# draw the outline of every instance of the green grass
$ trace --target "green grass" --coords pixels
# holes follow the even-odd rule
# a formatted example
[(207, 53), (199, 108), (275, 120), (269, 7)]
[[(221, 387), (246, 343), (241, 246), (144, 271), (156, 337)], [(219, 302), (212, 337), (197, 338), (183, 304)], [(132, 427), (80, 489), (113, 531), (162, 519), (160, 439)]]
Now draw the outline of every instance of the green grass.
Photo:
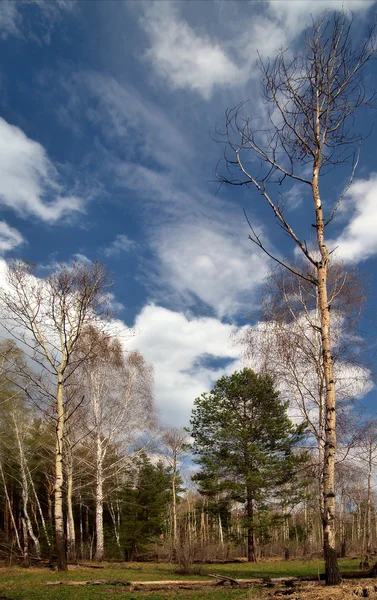
[[(319, 560), (301, 561), (297, 560), (287, 561), (265, 561), (254, 564), (248, 563), (221, 564), (217, 565), (206, 566), (206, 571), (236, 577), (234, 578), (246, 578), (297, 576), (310, 576), (325, 572), (323, 560)], [(344, 572), (353, 570), (357, 570), (360, 559), (354, 560), (348, 558), (346, 559), (339, 559), (340, 570)]]
[[(167, 564), (141, 564), (129, 563), (122, 565), (115, 565), (112, 569), (109, 564), (103, 569), (77, 568), (71, 567), (68, 573), (52, 572), (44, 568), (23, 569), (18, 567), (0, 568), (0, 595), (15, 600), (114, 600), (122, 598), (122, 600), (134, 600), (147, 598), (151, 600), (216, 600), (247, 600), (258, 594), (257, 590), (213, 589), (190, 590), (142, 591), (128, 592), (126, 587), (104, 586), (84, 586), (80, 587), (64, 586), (46, 586), (47, 581), (81, 580), (99, 579), (129, 581), (188, 580), (208, 579), (208, 573), (222, 574), (239, 578), (278, 577), (292, 575), (315, 575), (319, 572), (323, 572), (323, 561), (294, 561), (267, 561), (255, 564), (239, 563), (200, 566), (200, 574), (185, 576), (174, 573), (175, 566)], [(358, 561), (349, 559), (341, 559), (340, 564), (341, 571), (356, 570), (358, 566)]]

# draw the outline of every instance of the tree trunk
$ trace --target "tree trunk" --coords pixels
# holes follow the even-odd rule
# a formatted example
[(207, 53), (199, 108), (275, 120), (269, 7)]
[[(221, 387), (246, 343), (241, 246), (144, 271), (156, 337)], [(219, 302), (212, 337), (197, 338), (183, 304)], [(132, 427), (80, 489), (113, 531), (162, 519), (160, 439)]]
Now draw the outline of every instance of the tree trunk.
[(73, 463), (72, 446), (68, 440), (67, 448), (68, 446), (67, 460), (68, 464), (67, 465), (67, 545), (68, 555), (72, 561), (76, 561), (76, 548), (75, 525), (74, 521), (72, 501), (73, 491)]
[(223, 549), (224, 546), (224, 540), (222, 523), (221, 516), (219, 512), (218, 517), (218, 522), (219, 536), (220, 544)]
[(45, 478), (46, 482), (45, 484), (47, 500), (47, 510), (48, 510), (47, 514), (48, 520), (49, 520), (51, 524), (53, 519), (52, 502), (52, 497), (54, 493), (54, 486), (47, 473), (46, 471), (45, 474)]
[(11, 521), (14, 531), (17, 545), (20, 551), (22, 552), (21, 544), (20, 541), (18, 531), (14, 517), (13, 513), (11, 500), (10, 500), (7, 487), (5, 478), (1, 462), (0, 464), (0, 468), (4, 489), (4, 491)]
[(248, 493), (247, 504), (247, 515), (248, 519), (247, 534), (247, 556), (248, 562), (256, 563), (255, 541), (254, 524), (253, 522), (254, 512), (253, 500)]
[(51, 543), (49, 535), (47, 529), (42, 509), (32, 477), (32, 476), (29, 468), (27, 464), (27, 470), (29, 478), (30, 484), (32, 488), (34, 494), (35, 500), (37, 506), (41, 521), (42, 526), (48, 547), (51, 549)]
[(56, 401), (56, 413), (57, 417), (56, 432), (55, 465), (55, 490), (54, 517), (56, 537), (56, 543), (57, 565), (59, 571), (67, 571), (67, 560), (64, 535), (63, 497), (62, 499), (63, 485), (63, 448), (64, 426), (63, 385), (63, 378), (60, 372), (58, 375), (58, 381)]
[(80, 541), (80, 558), (83, 559), (84, 557), (84, 547), (83, 528), (83, 519), (82, 514), (83, 510), (83, 506), (81, 498), (81, 492), (80, 494), (79, 515), (79, 521)]
[(34, 545), (37, 559), (40, 558), (40, 546), (39, 541), (34, 532), (28, 510), (29, 496), (29, 487), (27, 477), (27, 466), (23, 448), (16, 417), (13, 413), (13, 420), (19, 454), (19, 458), (21, 482), (22, 502), (23, 523), (27, 530), (28, 535), (32, 540)]
[(171, 484), (172, 486), (172, 519), (173, 523), (172, 532), (172, 542), (173, 540), (172, 549), (172, 559), (174, 563), (177, 558), (177, 517), (176, 488), (177, 466), (177, 457), (175, 452), (173, 458), (173, 468)]
[(102, 561), (104, 556), (104, 544), (103, 521), (103, 456), (100, 436), (97, 434), (97, 458), (96, 481), (96, 497), (95, 501), (96, 505), (96, 542), (95, 561)]
[[(113, 522), (115, 540), (119, 550), (121, 556), (122, 554), (121, 546), (120, 544), (119, 525), (119, 521), (118, 517), (119, 515), (119, 511), (116, 516), (115, 511), (113, 504), (109, 502), (108, 508), (109, 506), (109, 512)], [(117, 506), (117, 511), (118, 511), (118, 507)]]
[(328, 250), (324, 238), (324, 222), (322, 206), (319, 190), (319, 156), (314, 163), (312, 184), (313, 198), (315, 203), (317, 238), (318, 248), (322, 259), (317, 264), (318, 294), (320, 314), (320, 323), (322, 346), (324, 375), (326, 387), (325, 406), (325, 440), (323, 474), (323, 511), (322, 515), (324, 551), (326, 578), (327, 585), (337, 585), (342, 581), (338, 566), (335, 542), (335, 469), (336, 437), (336, 401), (330, 326), (330, 313), (328, 300), (327, 277), (329, 258)]
[(25, 567), (29, 567), (30, 565), (28, 546), (28, 531), (26, 523), (24, 517), (21, 517), (22, 530), (23, 536), (23, 564)]
[(369, 562), (371, 553), (371, 485), (373, 466), (372, 441), (369, 443), (368, 464), (368, 474), (367, 497), (367, 506), (366, 521), (365, 544), (365, 555), (364, 566), (369, 566)]
[(340, 512), (339, 517), (340, 523), (341, 551), (341, 557), (344, 558), (346, 557), (346, 549), (347, 551), (346, 542), (346, 530), (344, 518), (344, 495), (342, 490), (342, 493), (340, 507)]

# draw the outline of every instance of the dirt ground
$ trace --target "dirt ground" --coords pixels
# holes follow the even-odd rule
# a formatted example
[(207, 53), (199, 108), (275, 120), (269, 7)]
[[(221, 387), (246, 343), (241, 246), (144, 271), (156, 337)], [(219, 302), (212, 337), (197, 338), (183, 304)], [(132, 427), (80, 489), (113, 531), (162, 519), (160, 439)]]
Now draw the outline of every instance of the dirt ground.
[(362, 579), (345, 581), (340, 586), (332, 587), (327, 587), (323, 582), (295, 583), (292, 587), (280, 586), (273, 589), (264, 588), (262, 597), (271, 599), (275, 598), (280, 599), (286, 598), (288, 600), (357, 600), (360, 598), (366, 598), (377, 599), (377, 579)]

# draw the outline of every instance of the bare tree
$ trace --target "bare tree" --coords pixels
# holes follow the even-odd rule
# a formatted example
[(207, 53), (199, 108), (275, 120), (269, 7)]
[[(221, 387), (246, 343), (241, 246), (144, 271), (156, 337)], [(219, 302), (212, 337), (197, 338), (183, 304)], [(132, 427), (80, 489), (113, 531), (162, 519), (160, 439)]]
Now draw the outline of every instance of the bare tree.
[[(260, 369), (274, 375), (281, 391), (291, 403), (292, 410), (298, 411), (298, 415), (306, 421), (316, 442), (318, 454), (318, 475), (319, 509), (323, 513), (323, 482), (322, 475), (325, 445), (325, 377), (321, 341), (318, 297), (317, 290), (309, 282), (278, 266), (271, 270), (261, 291), (261, 304), (258, 323), (242, 330), (239, 340), (245, 348), (245, 358), (258, 365)], [(344, 430), (347, 423), (349, 402), (370, 389), (370, 374), (363, 351), (363, 339), (358, 328), (358, 323), (363, 311), (365, 296), (363, 281), (355, 269), (345, 270), (342, 265), (334, 264), (329, 268), (328, 275), (329, 295), (333, 322), (331, 332), (336, 390), (338, 401), (338, 416), (347, 415), (338, 421), (338, 430), (341, 434), (342, 454), (346, 456), (355, 440), (355, 436)], [(303, 264), (294, 264), (297, 272), (303, 269)]]
[[(13, 262), (8, 266), (6, 282), (0, 292), (0, 300), (2, 325), (15, 340), (19, 343), (35, 369), (25, 368), (22, 374), (25, 382), (24, 389), (30, 394), (32, 389), (36, 389), (39, 396), (47, 402), (44, 410), (52, 412), (55, 423), (56, 437), (55, 446), (54, 517), (58, 570), (67, 570), (67, 564), (64, 535), (63, 502), (63, 446), (65, 425), (70, 416), (65, 398), (64, 391), (68, 379), (78, 365), (71, 364), (76, 344), (85, 325), (90, 322), (99, 322), (106, 314), (107, 304), (106, 291), (109, 284), (104, 266), (98, 263), (88, 266), (75, 263), (70, 267), (63, 265), (44, 280), (36, 277), (32, 266), (22, 262)], [(88, 357), (80, 356), (80, 362)]]
[[(111, 337), (94, 327), (89, 326), (83, 333), (80, 340), (78, 353), (88, 354), (87, 348), (96, 348), (90, 359), (82, 363), (84, 385), (83, 389), (88, 399), (88, 403), (85, 407), (85, 419), (82, 419), (83, 429), (85, 433), (85, 444), (93, 443), (95, 459), (96, 550), (94, 559), (101, 561), (104, 555), (103, 507), (105, 498), (105, 483), (112, 480), (112, 492), (121, 478), (116, 477), (125, 465), (127, 455), (133, 443), (152, 425), (154, 416), (153, 401), (153, 369), (136, 350), (125, 355), (119, 341)], [(112, 452), (116, 446), (118, 452)]]
[(376, 420), (371, 420), (359, 429), (358, 443), (359, 441), (358, 454), (358, 459), (366, 466), (367, 480), (366, 509), (365, 522), (365, 531), (363, 548), (364, 558), (361, 562), (363, 567), (369, 567), (369, 563), (371, 556), (372, 513), (372, 483), (374, 466), (377, 458), (377, 433), (376, 428), (377, 424)]
[(166, 449), (164, 455), (172, 472), (171, 486), (172, 490), (172, 555), (174, 562), (177, 557), (178, 528), (177, 519), (177, 481), (179, 464), (185, 454), (189, 448), (189, 436), (185, 431), (174, 427), (164, 429), (162, 436), (162, 441)]
[[(220, 182), (254, 188), (271, 209), (279, 224), (314, 270), (314, 274), (298, 272), (269, 249), (250, 223), (250, 240), (277, 262), (312, 285), (318, 295), (319, 325), (325, 385), (325, 440), (323, 470), (323, 517), (324, 551), (327, 585), (339, 584), (341, 579), (337, 561), (335, 542), (335, 500), (334, 477), (336, 445), (336, 397), (332, 351), (330, 303), (328, 285), (328, 270), (332, 251), (327, 246), (326, 228), (334, 219), (343, 197), (351, 184), (358, 159), (356, 148), (362, 137), (352, 127), (357, 111), (370, 103), (361, 79), (361, 71), (377, 52), (373, 34), (358, 49), (353, 47), (351, 33), (352, 22), (343, 14), (327, 16), (312, 26), (306, 38), (303, 53), (292, 57), (291, 51), (281, 51), (275, 60), (260, 64), (263, 78), (263, 94), (266, 105), (270, 108), (268, 128), (257, 127), (256, 120), (243, 116), (243, 104), (226, 111), (225, 156), (226, 171), (217, 173)], [(275, 193), (277, 183), (283, 191), (287, 180), (301, 186), (303, 198), (307, 193), (311, 198), (316, 239), (313, 251), (308, 245), (302, 233), (290, 223), (284, 212), (284, 195)], [(353, 168), (347, 187), (332, 203), (324, 199), (321, 188), (321, 182), (327, 170), (348, 160), (353, 160)]]

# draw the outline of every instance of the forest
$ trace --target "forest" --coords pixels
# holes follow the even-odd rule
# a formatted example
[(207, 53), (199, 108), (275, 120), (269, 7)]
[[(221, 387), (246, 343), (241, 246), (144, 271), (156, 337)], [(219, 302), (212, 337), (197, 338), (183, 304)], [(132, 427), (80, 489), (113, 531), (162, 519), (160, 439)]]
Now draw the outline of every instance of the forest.
[[(361, 402), (374, 387), (375, 341), (367, 335), (376, 324), (368, 304), (369, 280), (353, 262), (342, 260), (328, 226), (344, 218), (343, 203), (353, 183), (360, 156), (360, 143), (367, 137), (368, 111), (375, 108), (375, 91), (361, 77), (376, 57), (377, 47), (373, 25), (365, 39), (353, 39), (353, 21), (343, 11), (312, 21), (300, 53), (282, 49), (273, 60), (259, 58), (261, 93), (265, 113), (262, 125), (257, 124), (250, 106), (242, 102), (226, 110), (222, 129), (215, 130), (222, 155), (217, 165), (216, 180), (221, 189), (247, 189), (253, 209), (244, 211), (251, 247), (268, 258), (268, 270), (258, 281), (258, 299), (252, 317), (231, 326), (239, 357), (215, 367), (202, 380), (207, 387), (193, 402), (191, 417), (183, 429), (163, 424), (156, 406), (154, 365), (138, 350), (127, 346), (139, 334), (114, 315), (113, 279), (104, 262), (82, 258), (45, 267), (16, 258), (5, 262), (0, 285), (0, 559), (6, 565), (47, 566), (62, 573), (83, 563), (100, 570), (102, 563), (162, 562), (175, 565), (186, 576), (196, 564), (241, 562), (250, 565), (266, 559), (322, 560), (327, 586), (342, 583), (341, 560), (350, 557), (367, 577), (376, 575), (377, 533), (376, 475), (377, 431), (373, 410)], [(293, 190), (310, 208), (297, 220), (284, 203)], [(275, 230), (282, 231), (290, 250), (284, 253), (272, 243)], [(252, 210), (270, 215), (262, 228), (254, 224)], [(199, 362), (179, 368), (189, 378)], [(175, 404), (180, 407), (180, 384), (175, 385)], [(364, 118), (360, 131), (354, 126), (359, 113)], [(337, 168), (340, 175), (336, 184), (332, 178)], [(200, 256), (202, 267), (211, 262)]]
[[(302, 305), (312, 317), (310, 289), (304, 286), (293, 287), (293, 276), (282, 270), (265, 285), (263, 308), (266, 331), (249, 327), (239, 340), (248, 362), (257, 364), (255, 349), (258, 343), (259, 374), (248, 367), (219, 379), (211, 391), (197, 398), (186, 430), (162, 426), (154, 408), (153, 369), (137, 351), (126, 351), (112, 329), (104, 291), (110, 283), (103, 265), (62, 267), (44, 279), (37, 278), (29, 264), (16, 262), (9, 265), (7, 284), (0, 293), (3, 312), (3, 328), (12, 336), (0, 343), (1, 359), (1, 497), (0, 516), (2, 560), (30, 566), (45, 561), (64, 565), (85, 561), (175, 561), (185, 572), (195, 563), (241, 559), (256, 562), (263, 558), (321, 558), (323, 545), (323, 512), (324, 395), (323, 370), (317, 370), (317, 380), (313, 379), (313, 367), (321, 362), (320, 333), (302, 318)], [(336, 543), (340, 556), (357, 555), (363, 568), (370, 565), (377, 546), (376, 498), (373, 490), (377, 441), (375, 423), (358, 415), (354, 397), (361, 385), (368, 385), (369, 367), (361, 364), (360, 338), (351, 346), (351, 331), (356, 339), (356, 315), (364, 298), (355, 272), (350, 273), (349, 287), (344, 284), (336, 300), (342, 315), (337, 333), (339, 339), (336, 366), (341, 405), (338, 433), (338, 461), (336, 465)], [(338, 285), (339, 271), (335, 266), (330, 272), (331, 285)], [(281, 289), (289, 300), (281, 303)], [(352, 383), (348, 375), (348, 366), (352, 364)]]

